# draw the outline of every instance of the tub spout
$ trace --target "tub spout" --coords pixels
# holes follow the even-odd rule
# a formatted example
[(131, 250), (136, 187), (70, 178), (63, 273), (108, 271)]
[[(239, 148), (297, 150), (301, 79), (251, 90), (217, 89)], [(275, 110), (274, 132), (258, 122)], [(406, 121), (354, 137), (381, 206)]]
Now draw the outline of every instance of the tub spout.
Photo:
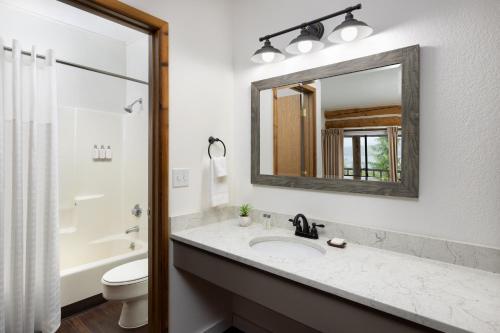
[(137, 232), (138, 234), (139, 230), (139, 226), (137, 225), (135, 226), (134, 226), (125, 230), (125, 234), (128, 234), (132, 232)]

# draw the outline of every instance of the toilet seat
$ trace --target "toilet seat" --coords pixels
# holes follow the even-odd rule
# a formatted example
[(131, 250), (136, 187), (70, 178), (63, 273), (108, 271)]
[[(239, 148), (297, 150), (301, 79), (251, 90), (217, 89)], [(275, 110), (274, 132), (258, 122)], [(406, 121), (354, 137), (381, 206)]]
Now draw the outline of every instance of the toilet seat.
[(110, 270), (103, 275), (101, 282), (105, 285), (113, 286), (126, 285), (147, 281), (148, 277), (148, 259), (142, 259), (123, 264)]

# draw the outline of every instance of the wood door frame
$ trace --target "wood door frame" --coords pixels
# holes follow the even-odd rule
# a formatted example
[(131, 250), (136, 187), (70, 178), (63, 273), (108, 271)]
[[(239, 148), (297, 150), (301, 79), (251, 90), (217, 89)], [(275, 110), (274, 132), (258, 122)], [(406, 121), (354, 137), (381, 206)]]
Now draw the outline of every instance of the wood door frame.
[(278, 88), (274, 87), (272, 88), (273, 108), (273, 174), (276, 175), (278, 174), (278, 143), (277, 145), (278, 137), (278, 128), (277, 105), (278, 95), (277, 97)]
[[(316, 105), (316, 88), (308, 85), (302, 85), (303, 90), (308, 97), (308, 105), (310, 114), (306, 117), (312, 122), (312, 128), (308, 128), (306, 132), (306, 125), (303, 121), (304, 131), (303, 135), (308, 137), (309, 142), (310, 141), (312, 152), (313, 157), (312, 166), (309, 167), (312, 169), (312, 173), (306, 176), (311, 177), (316, 177), (317, 173), (317, 153), (316, 134), (317, 122), (316, 118), (317, 114)], [(304, 152), (303, 157), (304, 158), (307, 156), (309, 159), (310, 154)]]
[(149, 63), (149, 172), (148, 180), (149, 184), (149, 218), (148, 237), (149, 279), (148, 284), (149, 304), (149, 332), (168, 332), (168, 252), (169, 237), (168, 214), (168, 118), (169, 93), (168, 62), (168, 26), (167, 22), (135, 8), (115, 0), (57, 0), (67, 4), (148, 34), (150, 35)]

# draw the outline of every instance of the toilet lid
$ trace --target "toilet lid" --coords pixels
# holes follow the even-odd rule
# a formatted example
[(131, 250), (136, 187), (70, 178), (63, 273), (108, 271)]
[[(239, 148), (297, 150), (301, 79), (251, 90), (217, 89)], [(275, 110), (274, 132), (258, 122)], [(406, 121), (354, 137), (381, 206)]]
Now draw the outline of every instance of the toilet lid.
[(140, 282), (148, 278), (148, 259), (141, 259), (124, 264), (116, 267), (110, 270), (103, 275), (102, 280), (103, 284), (118, 285), (122, 285), (135, 283)]

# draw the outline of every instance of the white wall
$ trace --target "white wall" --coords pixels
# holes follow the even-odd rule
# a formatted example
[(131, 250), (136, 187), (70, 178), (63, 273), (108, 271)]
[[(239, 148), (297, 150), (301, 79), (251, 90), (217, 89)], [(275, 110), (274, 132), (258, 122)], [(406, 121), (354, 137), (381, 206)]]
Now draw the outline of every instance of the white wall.
[(169, 25), (169, 56), (170, 98), (169, 102), (170, 120), (170, 168), (190, 168), (190, 187), (184, 188), (170, 189), (170, 217), (197, 212), (208, 207), (208, 165), (209, 159), (207, 153), (208, 137), (212, 135), (221, 138), (226, 144), (230, 161), (236, 152), (232, 141), (233, 89), (232, 50), (230, 43), (231, 35), (230, 19), (232, 14), (228, 5), (231, 1), (227, 0), (152, 1), (126, 0), (124, 2), (168, 21)]
[(54, 48), (56, 57), (73, 62), (83, 64), (92, 67), (102, 68), (109, 71), (123, 73), (125, 72), (124, 42), (69, 25), (60, 23), (12, 5), (0, 0), (0, 38), (6, 44), (10, 45), (12, 39), (20, 40), (25, 50), (31, 49), (31, 45), (36, 45), (41, 50)]
[[(259, 46), (258, 37), (351, 5), (351, 1), (343, 0), (334, 2), (323, 0), (305, 2), (296, 0), (255, 1), (233, 0), (233, 42), (235, 74), (234, 119), (234, 159), (236, 203), (249, 202), (259, 209), (295, 214), (300, 210), (308, 216), (360, 225), (369, 226), (500, 247), (500, 171), (500, 150), (493, 144), (500, 139), (498, 106), (500, 102), (499, 85), (500, 37), (500, 3), (492, 0), (474, 1), (417, 1), (375, 0), (363, 3), (363, 10), (355, 12), (355, 17), (365, 21), (374, 27), (376, 34), (367, 39), (347, 45), (332, 46), (314, 54), (290, 58), (282, 63), (262, 66), (250, 63), (249, 57)], [(414, 44), (421, 44), (420, 198), (416, 200), (256, 186), (250, 185), (250, 82), (402, 47)], [(282, 49), (295, 34), (290, 34), (273, 40), (273, 45)], [(326, 31), (330, 31), (338, 20), (327, 24)]]
[[(0, 38), (6, 46), (12, 46), (12, 39), (18, 39), (22, 46), (23, 50), (31, 50), (31, 45), (36, 45), (39, 53), (45, 53), (47, 49), (54, 49), (56, 58), (119, 73), (125, 73), (126, 67), (126, 46), (124, 42), (72, 26), (60, 23), (4, 3), (0, 2)], [(122, 107), (125, 96), (125, 80), (102, 75), (63, 65), (56, 65), (58, 102), (59, 106), (71, 106), (112, 111)]]
[[(235, 148), (232, 138), (232, 119), (234, 103), (231, 36), (230, 18), (232, 14), (228, 5), (232, 0), (173, 0), (159, 1), (125, 0), (126, 3), (150, 13), (169, 22), (169, 96), (170, 124), (169, 128), (170, 144), (170, 168), (190, 168), (190, 187), (184, 188), (170, 189), (170, 199), (169, 216), (175, 216), (197, 212), (208, 207), (207, 187), (208, 165), (209, 160), (207, 155), (208, 139), (210, 135), (220, 137), (227, 145), (229, 162), (235, 155)], [(169, 275), (170, 291), (169, 307), (170, 323), (169, 331), (174, 333), (195, 332), (202, 332), (229, 315), (230, 297), (218, 288), (183, 274), (171, 266)], [(230, 162), (230, 172), (235, 172)]]
[(274, 131), (273, 90), (271, 89), (267, 89), (260, 92), (260, 172), (263, 174), (270, 175), (274, 174), (274, 140), (273, 135)]
[[(39, 17), (43, 17), (51, 21), (60, 23), (85, 30), (90, 31), (121, 41), (132, 42), (142, 37), (143, 33), (133, 29), (120, 25), (113, 21), (82, 10), (78, 8), (57, 0), (0, 0), (0, 3), (32, 13)], [(100, 64), (96, 56), (96, 65)], [(81, 56), (87, 56), (82, 53)], [(76, 51), (75, 55), (79, 55)]]

